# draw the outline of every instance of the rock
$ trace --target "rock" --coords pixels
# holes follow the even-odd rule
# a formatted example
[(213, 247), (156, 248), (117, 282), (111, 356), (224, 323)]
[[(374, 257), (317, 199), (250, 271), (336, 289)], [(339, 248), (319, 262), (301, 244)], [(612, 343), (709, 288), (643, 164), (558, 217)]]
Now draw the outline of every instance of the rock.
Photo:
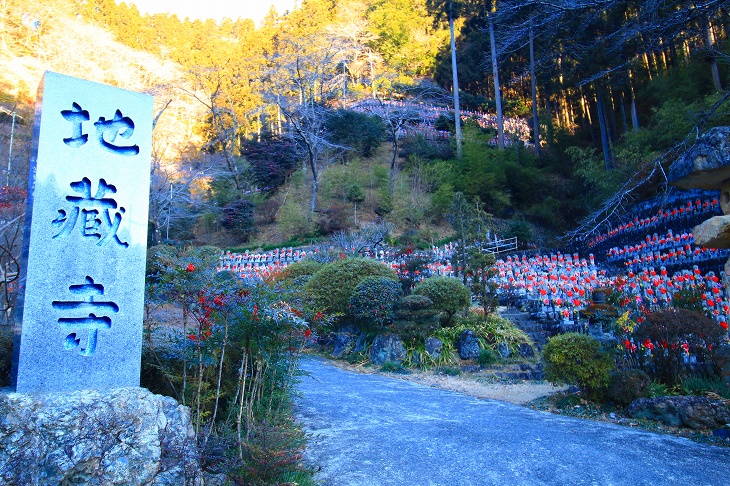
[(438, 339), (433, 337), (428, 337), (425, 342), (425, 351), (433, 358), (439, 358), (441, 354), (443, 347), (442, 341)]
[(724, 215), (722, 216), (716, 216), (709, 219), (700, 224), (693, 229), (693, 233), (696, 245), (711, 248), (725, 249), (730, 248), (730, 215)]
[(683, 156), (679, 158), (670, 166), (668, 177), (672, 184), (683, 189), (690, 189), (695, 188), (699, 189), (714, 190), (722, 189), (723, 182), (730, 179), (730, 127), (716, 127), (707, 131)]
[(498, 345), (498, 351), (502, 358), (506, 359), (510, 357), (511, 353), (511, 350), (509, 346), (506, 342), (503, 342)]
[(634, 418), (641, 418), (659, 421), (672, 426), (681, 426), (696, 429), (708, 428), (713, 429), (721, 427), (730, 422), (730, 405), (724, 401), (711, 399), (706, 397), (692, 396), (667, 396), (651, 398), (641, 398), (632, 402), (628, 409), (628, 413)]
[(34, 485), (76, 484), (113, 486), (118, 485), (203, 485), (194, 432), (188, 408), (180, 405), (172, 398), (156, 395), (143, 388), (118, 388), (104, 391), (90, 390), (70, 393), (38, 394), (31, 395), (6, 392), (0, 394), (0, 480), (3, 484)]
[(519, 346), (519, 351), (521, 356), (525, 358), (534, 358), (535, 356), (535, 352), (534, 348), (527, 343), (521, 343)]
[(343, 326), (335, 335), (333, 355), (335, 358), (339, 358), (351, 352), (356, 342), (358, 330), (353, 326)]
[(399, 336), (394, 334), (382, 334), (377, 335), (370, 349), (370, 361), (374, 364), (381, 365), (387, 361), (397, 363), (401, 363), (406, 356), (406, 350)]
[(367, 349), (367, 337), (364, 333), (360, 333), (356, 339), (353, 351), (357, 353), (361, 352)]
[(479, 358), (481, 351), (477, 335), (472, 330), (464, 330), (460, 336), (457, 345), (457, 351), (461, 359), (475, 359)]

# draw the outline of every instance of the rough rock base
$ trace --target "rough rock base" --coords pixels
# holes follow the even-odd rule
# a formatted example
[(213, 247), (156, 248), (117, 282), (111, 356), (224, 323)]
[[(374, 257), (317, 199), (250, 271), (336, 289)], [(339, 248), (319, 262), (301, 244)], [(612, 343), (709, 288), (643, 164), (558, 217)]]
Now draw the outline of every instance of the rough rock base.
[(73, 393), (28, 395), (3, 391), (0, 396), (0, 483), (12, 485), (57, 485), (61, 484), (108, 485), (186, 485), (198, 486), (202, 484), (194, 433), (188, 408), (180, 405), (172, 398), (156, 395), (143, 388), (121, 388), (105, 391), (93, 390)]

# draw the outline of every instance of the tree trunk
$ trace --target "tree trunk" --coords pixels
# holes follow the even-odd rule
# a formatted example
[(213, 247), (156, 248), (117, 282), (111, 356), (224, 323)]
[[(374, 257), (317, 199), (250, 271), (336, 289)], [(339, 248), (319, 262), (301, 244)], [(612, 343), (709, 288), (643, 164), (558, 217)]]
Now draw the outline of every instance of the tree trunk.
[(597, 107), (601, 137), (601, 140), (604, 157), (606, 171), (610, 171), (612, 167), (612, 163), (608, 139), (609, 139), (608, 129), (605, 116), (603, 103), (602, 102), (601, 97), (597, 92), (596, 99)]
[(723, 91), (722, 83), (719, 71), (717, 60), (714, 54), (714, 37), (709, 19), (710, 18), (705, 18), (704, 24), (705, 44), (710, 60), (710, 65), (714, 87), (716, 91), (721, 92)]
[(628, 122), (626, 114), (624, 96), (623, 92), (619, 92), (619, 103), (620, 113), (621, 117), (622, 129), (624, 133), (628, 132), (629, 128), (628, 127)]
[(629, 83), (630, 91), (629, 89), (630, 101), (630, 109), (633, 129), (634, 133), (638, 131), (640, 127), (636, 105), (635, 95), (632, 80), (633, 75), (631, 71), (629, 71)]
[(533, 128), (534, 150), (535, 156), (539, 158), (540, 156), (540, 148), (539, 125), (537, 97), (536, 80), (535, 68), (534, 47), (534, 34), (532, 26), (530, 26), (529, 35), (530, 70), (531, 84), (532, 111), (533, 115)]
[(396, 164), (397, 153), (398, 149), (397, 134), (397, 130), (392, 130), (392, 135), (393, 139), (392, 146), (392, 155), (390, 167), (389, 188), (389, 194), (392, 198), (394, 190), (394, 183)]
[(460, 106), (459, 91), (457, 67), (456, 52), (453, 11), (453, 2), (449, 1), (449, 21), (450, 35), (453, 90), (455, 125), (456, 149), (456, 155), (458, 159), (462, 159), (462, 133), (460, 113)]
[(313, 178), (313, 190), (311, 199), (310, 204), (310, 214), (314, 215), (313, 214), (315, 210), (317, 197), (318, 187), (318, 177), (317, 173), (314, 169), (312, 174)]
[(499, 150), (504, 150), (504, 137), (503, 118), (501, 96), (496, 48), (493, 21), (491, 16), (489, 16), (488, 21), (491, 49), (491, 56), (495, 96), (495, 101), (497, 114), (498, 144)]
[(548, 91), (545, 95), (545, 105), (547, 116), (546, 120), (547, 128), (547, 133), (546, 142), (548, 145), (551, 144), (554, 139), (554, 128), (552, 118), (552, 107), (551, 105), (549, 87)]

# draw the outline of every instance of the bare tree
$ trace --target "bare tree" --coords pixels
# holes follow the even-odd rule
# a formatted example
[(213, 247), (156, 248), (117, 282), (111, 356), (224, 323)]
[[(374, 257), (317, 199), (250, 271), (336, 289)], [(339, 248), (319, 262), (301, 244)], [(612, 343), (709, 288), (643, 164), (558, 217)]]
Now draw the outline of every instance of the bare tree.
[(266, 98), (269, 103), (276, 105), (287, 121), (287, 129), (283, 135), (292, 139), (300, 151), (304, 171), (309, 170), (312, 178), (312, 194), (310, 202), (310, 214), (315, 213), (319, 184), (320, 169), (336, 158), (336, 154), (348, 148), (330, 142), (325, 131), (326, 114), (330, 110), (326, 107), (341, 93), (339, 73), (336, 68), (344, 61), (349, 46), (340, 38), (329, 36), (312, 36), (304, 38), (297, 38), (284, 40), (278, 53), (269, 59), (271, 65), (264, 82), (267, 87)]
[(375, 223), (369, 224), (359, 230), (345, 232), (339, 231), (333, 234), (331, 238), (334, 244), (340, 248), (346, 253), (354, 255), (358, 255), (368, 250), (374, 253), (383, 243), (388, 234), (394, 229), (394, 224), (382, 220)]
[(208, 125), (207, 140), (204, 150), (221, 153), (230, 177), (237, 191), (241, 192), (247, 187), (240, 173), (240, 141), (246, 122), (243, 115), (241, 104), (243, 100), (235, 98), (229, 90), (235, 82), (222, 68), (209, 68), (205, 67), (198, 69), (191, 73), (192, 79), (195, 84), (193, 88), (181, 87), (182, 90), (199, 102), (206, 108)]
[(368, 112), (379, 117), (385, 125), (389, 135), (392, 146), (389, 179), (389, 195), (393, 196), (395, 178), (397, 171), (397, 159), (400, 141), (405, 134), (408, 127), (415, 126), (425, 123), (422, 104), (444, 105), (448, 98), (447, 92), (434, 84), (424, 81), (416, 85), (411, 86), (401, 85), (396, 85), (397, 98), (391, 95), (390, 100), (379, 96), (374, 100), (361, 103), (357, 108)]

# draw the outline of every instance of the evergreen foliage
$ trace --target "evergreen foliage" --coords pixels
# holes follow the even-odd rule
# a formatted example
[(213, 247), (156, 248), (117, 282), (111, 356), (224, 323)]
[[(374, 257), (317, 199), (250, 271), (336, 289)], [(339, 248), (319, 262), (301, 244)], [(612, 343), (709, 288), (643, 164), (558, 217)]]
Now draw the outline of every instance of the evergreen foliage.
[(467, 308), (471, 302), (471, 294), (468, 288), (457, 280), (449, 277), (434, 276), (424, 280), (417, 284), (413, 292), (416, 295), (421, 295), (426, 297), (432, 301), (433, 308), (442, 313), (442, 325), (447, 327), (451, 325), (455, 314), (459, 311)]
[(401, 294), (400, 284), (391, 278), (379, 276), (373, 276), (362, 279), (355, 288), (350, 300), (349, 311), (351, 315), (365, 323), (366, 327), (382, 328), (393, 320), (393, 310)]
[(613, 367), (613, 362), (602, 350), (600, 342), (584, 334), (574, 333), (566, 333), (554, 337), (550, 339), (543, 350), (544, 373), (547, 379), (554, 383), (566, 383), (576, 385), (591, 398), (600, 398), (608, 385)]
[(309, 302), (312, 307), (324, 310), (333, 315), (350, 315), (350, 300), (358, 284), (367, 277), (384, 277), (397, 283), (398, 279), (393, 270), (379, 262), (370, 259), (360, 258), (346, 258), (327, 265), (312, 276), (310, 280), (304, 285), (304, 291)]

